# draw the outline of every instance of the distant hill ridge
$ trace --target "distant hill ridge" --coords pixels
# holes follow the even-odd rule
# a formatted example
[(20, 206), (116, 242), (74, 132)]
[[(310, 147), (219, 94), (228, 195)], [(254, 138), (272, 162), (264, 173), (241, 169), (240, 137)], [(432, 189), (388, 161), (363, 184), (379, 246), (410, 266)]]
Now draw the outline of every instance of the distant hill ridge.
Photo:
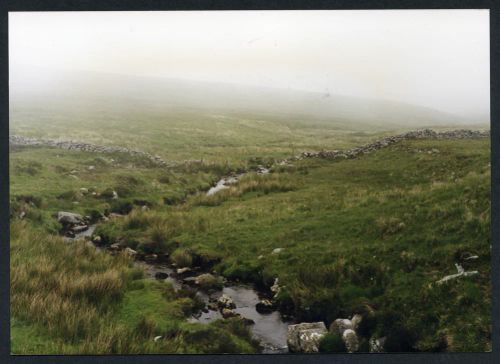
[(233, 84), (175, 79), (92, 73), (60, 73), (43, 74), (36, 77), (13, 76), (10, 82), (10, 96), (14, 124), (17, 111), (33, 107), (39, 112), (56, 112), (69, 115), (71, 111), (84, 111), (96, 116), (103, 112), (119, 115), (133, 111), (144, 111), (153, 110), (162, 112), (167, 116), (173, 109), (178, 108), (261, 114), (291, 118), (314, 119), (323, 123), (337, 124), (336, 123), (378, 127), (398, 127), (417, 128), (483, 122), (490, 120), (472, 120), (423, 106), (388, 100), (363, 98), (300, 90), (271, 88)]

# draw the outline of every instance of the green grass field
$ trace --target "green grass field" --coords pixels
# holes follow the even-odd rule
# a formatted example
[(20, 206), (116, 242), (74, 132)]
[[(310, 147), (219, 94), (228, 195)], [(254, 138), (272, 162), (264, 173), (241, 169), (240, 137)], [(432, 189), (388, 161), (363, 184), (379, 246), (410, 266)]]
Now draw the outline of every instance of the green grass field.
[[(56, 235), (60, 227), (53, 215), (63, 209), (88, 214), (107, 211), (129, 213), (127, 217), (100, 224), (96, 232), (109, 244), (119, 242), (139, 251), (168, 251), (174, 259), (190, 261), (199, 256), (218, 263), (213, 268), (226, 278), (252, 283), (266, 291), (278, 276), (282, 289), (277, 299), (280, 309), (301, 321), (330, 321), (360, 312), (367, 316), (361, 335), (363, 348), (371, 336), (387, 336), (387, 351), (491, 351), (490, 228), (490, 145), (488, 140), (420, 140), (403, 142), (356, 159), (340, 161), (309, 159), (294, 162), (292, 166), (274, 166), (270, 175), (247, 174), (237, 185), (208, 197), (204, 192), (223, 175), (259, 162), (257, 158), (291, 156), (291, 141), (285, 134), (281, 143), (275, 138), (283, 132), (269, 133), (268, 125), (255, 124), (247, 129), (243, 121), (226, 136), (230, 139), (246, 130), (244, 139), (213, 146), (206, 142), (194, 153), (190, 152), (199, 142), (195, 132), (186, 134), (193, 144), (160, 142), (170, 131), (141, 136), (152, 143), (142, 144), (133, 136), (117, 135), (115, 142), (155, 151), (160, 148), (167, 156), (173, 150), (174, 159), (205, 159), (199, 163), (179, 164), (176, 168), (162, 169), (144, 160), (123, 155), (103, 155), (47, 148), (12, 148), (10, 153), (11, 201), (12, 352), (24, 353), (252, 352), (258, 349), (241, 323), (227, 319), (205, 326), (185, 322), (196, 305), (194, 298), (177, 294), (167, 285), (144, 279), (125, 257), (112, 257), (82, 245), (65, 243)], [(352, 132), (344, 138), (320, 130), (306, 137), (307, 130), (292, 134), (298, 140), (296, 152), (302, 149), (341, 148), (373, 139), (376, 134)], [(436, 281), (457, 271), (454, 266), (466, 254), (479, 255), (478, 259), (461, 263), (466, 270), (478, 270), (480, 274), (437, 286)], [(120, 195), (117, 200), (80, 193), (82, 187), (100, 193), (113, 188)], [(138, 208), (145, 200), (152, 207), (147, 212)], [(165, 338), (157, 343), (151, 339), (158, 334)], [(22, 222), (18, 217), (21, 210), (27, 213)], [(279, 254), (270, 254), (276, 248), (283, 248)], [(261, 135), (265, 129), (269, 140)], [(103, 139), (89, 140), (105, 143)]]

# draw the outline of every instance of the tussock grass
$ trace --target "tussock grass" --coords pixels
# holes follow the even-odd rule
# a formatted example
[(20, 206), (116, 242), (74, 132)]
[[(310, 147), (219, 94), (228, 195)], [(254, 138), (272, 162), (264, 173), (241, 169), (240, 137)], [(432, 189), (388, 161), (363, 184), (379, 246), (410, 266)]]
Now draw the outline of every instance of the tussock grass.
[[(12, 330), (14, 341), (13, 349), (14, 353), (60, 354), (79, 353), (106, 354), (151, 353), (251, 352), (257, 350), (246, 327), (238, 331), (233, 326), (186, 324), (184, 313), (189, 314), (196, 303), (189, 297), (177, 297), (174, 291), (155, 281), (144, 281), (142, 271), (131, 267), (131, 261), (124, 255), (112, 256), (82, 242), (67, 243), (63, 239), (32, 228), (24, 221), (16, 221), (11, 224), (11, 310), (13, 318)], [(211, 334), (211, 348), (206, 347), (195, 338), (208, 330)], [(166, 338), (155, 343), (152, 338), (160, 334)], [(29, 336), (22, 336), (29, 331)]]

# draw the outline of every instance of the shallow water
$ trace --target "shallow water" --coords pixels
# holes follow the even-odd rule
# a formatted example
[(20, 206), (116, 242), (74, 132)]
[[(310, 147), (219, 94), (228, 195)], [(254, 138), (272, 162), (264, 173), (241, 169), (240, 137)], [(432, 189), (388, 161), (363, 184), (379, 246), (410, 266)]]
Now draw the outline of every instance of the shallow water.
[(262, 314), (256, 311), (255, 306), (260, 300), (256, 291), (250, 287), (244, 286), (230, 286), (223, 289), (223, 293), (231, 297), (236, 305), (236, 309), (234, 311), (238, 313), (243, 317), (254, 320), (255, 324), (251, 326), (252, 333), (261, 343), (264, 348), (263, 353), (274, 353), (287, 352), (288, 349), (286, 341), (288, 324), (282, 320), (281, 316), (277, 310), (270, 313)]
[[(287, 331), (288, 324), (282, 319), (278, 311), (262, 314), (256, 311), (255, 307), (260, 299), (258, 293), (252, 287), (244, 285), (232, 285), (210, 294), (201, 291), (197, 291), (197, 295), (201, 300), (207, 304), (216, 300), (223, 294), (230, 296), (237, 307), (233, 310), (245, 318), (252, 319), (255, 323), (250, 326), (251, 331), (254, 336), (261, 344), (263, 348), (263, 353), (279, 353), (288, 352), (286, 341)], [(151, 278), (154, 278), (157, 272), (164, 272), (170, 276), (164, 280), (171, 283), (175, 289), (180, 289), (184, 284), (181, 277), (179, 277), (175, 274), (174, 270), (166, 265), (153, 265), (142, 262), (136, 263), (145, 269), (146, 275)], [(202, 312), (198, 315), (190, 318), (189, 321), (207, 324), (218, 319), (222, 319), (221, 313), (217, 310), (210, 310), (209, 308), (208, 312)]]
[(75, 236), (71, 238), (72, 237), (65, 237), (63, 238), (67, 241), (72, 241), (85, 238), (86, 237), (91, 237), (97, 226), (97, 224), (92, 224), (94, 225), (89, 225), (88, 229), (79, 233), (75, 234)]
[(229, 187), (229, 185), (236, 183), (242, 175), (238, 175), (238, 176), (225, 177), (218, 181), (216, 185), (210, 188), (207, 192), (207, 196), (213, 195), (214, 194), (224, 189), (230, 188)]
[[(288, 324), (281, 317), (278, 311), (274, 311), (270, 313), (262, 314), (256, 311), (256, 305), (260, 299), (257, 291), (250, 286), (242, 285), (231, 285), (213, 293), (208, 294), (200, 290), (195, 294), (206, 304), (215, 301), (223, 294), (230, 296), (233, 300), (236, 306), (234, 311), (243, 317), (254, 321), (255, 323), (250, 326), (251, 331), (254, 336), (260, 343), (263, 348), (263, 353), (284, 353), (289, 351), (286, 342)], [(148, 278), (156, 279), (155, 276), (159, 272), (168, 274), (168, 276), (164, 281), (171, 283), (176, 291), (186, 285), (183, 281), (183, 277), (178, 276), (173, 268), (165, 264), (149, 264), (143, 261), (136, 261), (135, 265), (142, 268)], [(223, 319), (221, 313), (217, 310), (210, 310), (209, 308), (208, 312), (202, 312), (198, 315), (190, 318), (189, 322), (209, 323), (218, 319)], [(70, 241), (92, 236), (97, 226), (95, 224), (90, 226), (87, 230), (80, 233), (76, 234), (74, 238), (65, 238)]]
[[(214, 194), (224, 189), (230, 188), (228, 187), (232, 184), (238, 183), (237, 182), (247, 173), (242, 173), (237, 175), (225, 177), (221, 179), (217, 182), (215, 186), (211, 187), (207, 192), (207, 196), (209, 196)], [(266, 174), (270, 173), (270, 169), (263, 167), (259, 167), (256, 173), (259, 174)]]

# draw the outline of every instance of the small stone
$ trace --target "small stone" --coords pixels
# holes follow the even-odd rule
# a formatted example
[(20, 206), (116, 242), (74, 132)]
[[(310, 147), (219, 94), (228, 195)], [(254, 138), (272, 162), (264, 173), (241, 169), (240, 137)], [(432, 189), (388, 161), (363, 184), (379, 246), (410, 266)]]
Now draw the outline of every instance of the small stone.
[(346, 329), (353, 329), (353, 325), (350, 319), (335, 319), (331, 324), (328, 330), (332, 333), (336, 333), (342, 336)]
[(278, 254), (282, 252), (283, 250), (283, 248), (275, 248), (274, 250), (273, 248), (272, 254)]
[(134, 250), (128, 247), (127, 246), (124, 250), (124, 253), (131, 258), (135, 258), (137, 255), (137, 251)]
[(256, 304), (256, 311), (260, 313), (269, 313), (275, 310), (275, 305), (271, 301), (267, 299), (263, 299)]
[(68, 225), (75, 225), (79, 224), (83, 222), (83, 216), (79, 214), (69, 212), (59, 211), (58, 213), (58, 217), (57, 219), (60, 223)]
[(356, 331), (358, 328), (363, 318), (360, 314), (355, 314), (351, 319), (352, 329)]
[(75, 234), (80, 233), (87, 230), (88, 228), (88, 226), (86, 225), (80, 225), (72, 227), (72, 229), (71, 229)]
[(287, 344), (290, 352), (319, 352), (319, 344), (324, 335), (328, 333), (323, 322), (315, 322), (313, 323), (302, 323), (288, 326), (287, 339)]
[(223, 308), (221, 311), (222, 317), (226, 319), (229, 318), (238, 316), (237, 312), (236, 314), (232, 309), (227, 308)]
[(350, 353), (358, 351), (359, 347), (359, 341), (357, 336), (354, 330), (350, 329), (348, 329), (343, 332), (342, 337), (342, 338), (347, 349)]
[(123, 248), (122, 247), (119, 243), (114, 243), (109, 246), (108, 250), (115, 252), (119, 251)]
[(180, 275), (191, 272), (191, 268), (187, 267), (183, 267), (185, 268), (178, 268), (176, 271), (176, 273)]
[(224, 294), (217, 300), (217, 304), (219, 308), (227, 308), (232, 309), (237, 307), (232, 299), (232, 298), (225, 294)]

